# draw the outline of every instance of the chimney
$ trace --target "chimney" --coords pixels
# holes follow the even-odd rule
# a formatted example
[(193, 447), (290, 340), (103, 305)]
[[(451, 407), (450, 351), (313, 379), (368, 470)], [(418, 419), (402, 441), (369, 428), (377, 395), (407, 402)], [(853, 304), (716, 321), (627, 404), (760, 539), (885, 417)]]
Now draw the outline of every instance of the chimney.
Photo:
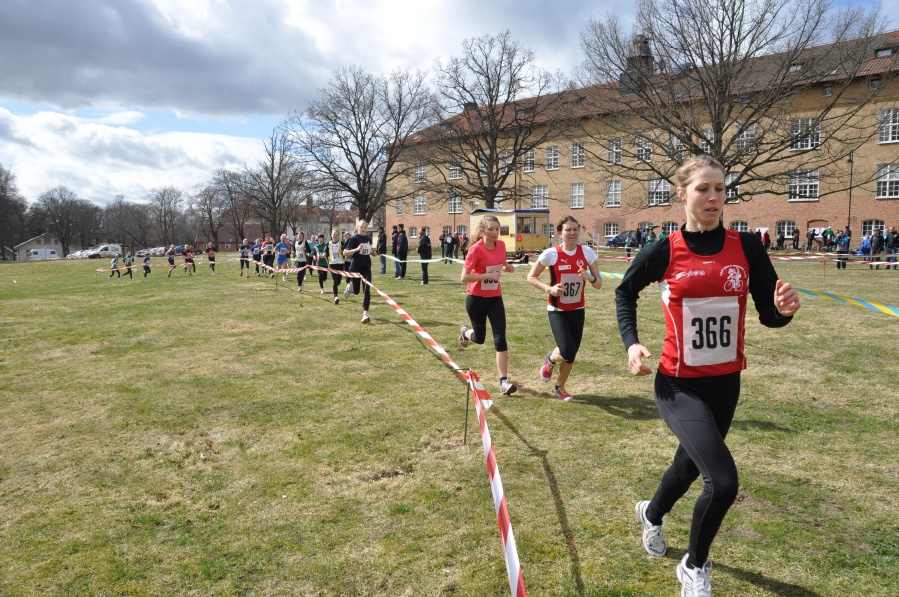
[(645, 84), (647, 79), (654, 71), (654, 59), (649, 44), (649, 40), (646, 36), (637, 34), (633, 39), (630, 53), (627, 59), (627, 65), (625, 71), (621, 73), (619, 90), (621, 95), (633, 93)]

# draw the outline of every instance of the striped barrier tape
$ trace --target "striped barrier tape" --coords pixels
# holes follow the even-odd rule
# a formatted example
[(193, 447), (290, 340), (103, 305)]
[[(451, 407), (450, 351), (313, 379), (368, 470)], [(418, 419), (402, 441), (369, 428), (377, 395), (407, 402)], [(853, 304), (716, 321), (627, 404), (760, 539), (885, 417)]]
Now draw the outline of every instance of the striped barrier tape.
[(844, 296), (831, 293), (814, 291), (801, 288), (795, 288), (796, 291), (810, 296), (825, 298), (869, 309), (897, 317), (899, 317), (899, 308), (892, 306), (866, 301), (862, 299)]

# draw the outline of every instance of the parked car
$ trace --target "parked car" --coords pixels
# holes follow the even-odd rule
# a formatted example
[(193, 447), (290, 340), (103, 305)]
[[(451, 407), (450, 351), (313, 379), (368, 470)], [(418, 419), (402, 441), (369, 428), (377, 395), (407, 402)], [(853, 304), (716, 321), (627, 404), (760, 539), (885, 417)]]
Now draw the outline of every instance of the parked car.
[(625, 247), (625, 241), (628, 236), (633, 236), (637, 230), (626, 230), (613, 236), (607, 238), (606, 245), (608, 247)]
[(87, 254), (89, 258), (106, 258), (110, 257), (114, 254), (122, 255), (123, 254), (121, 245), (115, 244), (102, 244), (104, 245), (99, 245), (89, 250)]

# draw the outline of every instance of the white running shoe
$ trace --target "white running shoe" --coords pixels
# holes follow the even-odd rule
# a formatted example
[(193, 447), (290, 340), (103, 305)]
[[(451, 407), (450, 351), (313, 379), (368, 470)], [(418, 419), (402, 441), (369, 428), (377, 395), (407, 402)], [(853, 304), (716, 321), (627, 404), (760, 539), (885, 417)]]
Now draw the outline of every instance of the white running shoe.
[(302, 292), (302, 286), (298, 286), (297, 290), (298, 292)]
[(344, 299), (348, 299), (350, 295), (352, 292), (352, 287), (353, 286), (349, 285), (345, 288), (344, 295)]
[(370, 322), (370, 318), (368, 312), (364, 311), (362, 316), (361, 323), (363, 324), (367, 324)]
[(463, 324), (460, 328), (459, 343), (462, 348), (467, 348), (471, 341), (467, 338), (466, 333), (469, 328)]
[(337, 305), (339, 304), (339, 298), (340, 297), (336, 296), (334, 298), (334, 304)]
[(325, 294), (325, 290), (322, 288), (321, 290), (320, 288), (320, 293), (321, 295)]
[(511, 395), (517, 391), (517, 386), (513, 383), (507, 379), (500, 381), (500, 393), (503, 395)]
[(636, 502), (635, 508), (636, 514), (643, 527), (642, 539), (644, 548), (650, 556), (660, 557), (666, 554), (667, 548), (662, 525), (653, 525), (646, 517), (646, 511), (650, 502), (647, 500)]
[(282, 282), (286, 282), (286, 275), (282, 275)]
[(682, 586), (681, 597), (711, 597), (712, 593), (710, 581), (710, 574), (712, 566), (710, 561), (706, 560), (702, 568), (698, 568), (687, 566), (686, 561), (690, 554), (686, 554), (676, 568), (676, 575)]

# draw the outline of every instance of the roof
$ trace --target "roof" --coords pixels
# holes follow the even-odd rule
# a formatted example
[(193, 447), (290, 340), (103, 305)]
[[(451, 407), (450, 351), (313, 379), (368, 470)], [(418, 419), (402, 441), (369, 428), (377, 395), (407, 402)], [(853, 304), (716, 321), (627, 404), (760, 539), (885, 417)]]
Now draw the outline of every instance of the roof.
[(548, 214), (550, 209), (530, 208), (511, 209), (511, 210), (491, 208), (477, 208), (468, 213), (470, 214), (483, 213), (514, 214), (522, 213), (523, 214), (531, 213), (536, 214)]

